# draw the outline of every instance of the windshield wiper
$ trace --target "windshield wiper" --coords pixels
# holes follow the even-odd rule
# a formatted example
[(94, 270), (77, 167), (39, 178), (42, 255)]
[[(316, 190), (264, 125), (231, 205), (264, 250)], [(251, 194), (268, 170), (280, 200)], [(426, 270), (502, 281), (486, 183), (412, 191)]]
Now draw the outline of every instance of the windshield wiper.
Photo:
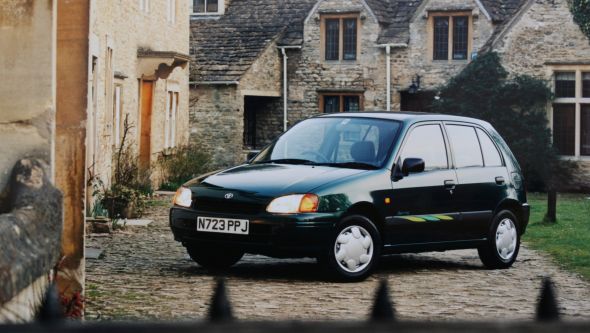
[(318, 165), (324, 166), (339, 167), (344, 168), (363, 169), (374, 170), (379, 169), (379, 167), (372, 164), (360, 162), (342, 162), (338, 163), (319, 163)]
[(304, 159), (297, 159), (294, 158), (290, 159), (278, 159), (263, 161), (258, 162), (255, 164), (266, 164), (270, 163), (283, 164), (306, 165), (316, 165), (317, 163), (313, 161)]

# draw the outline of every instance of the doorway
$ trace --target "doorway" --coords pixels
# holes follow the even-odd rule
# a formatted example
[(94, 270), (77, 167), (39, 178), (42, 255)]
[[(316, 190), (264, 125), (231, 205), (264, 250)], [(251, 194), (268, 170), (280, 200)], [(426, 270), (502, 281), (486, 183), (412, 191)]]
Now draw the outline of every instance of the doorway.
[(245, 148), (255, 150), (262, 148), (273, 140), (282, 133), (283, 125), (283, 117), (280, 99), (275, 97), (251, 96), (244, 96), (244, 128), (243, 139)]
[(429, 111), (436, 95), (434, 91), (420, 91), (413, 93), (406, 91), (401, 91), (401, 111), (406, 111), (427, 112)]
[(150, 167), (151, 153), (151, 131), (152, 115), (153, 97), (154, 81), (145, 81), (141, 80), (140, 83), (141, 87), (140, 92), (140, 131), (139, 154), (139, 164), (141, 168), (146, 169)]

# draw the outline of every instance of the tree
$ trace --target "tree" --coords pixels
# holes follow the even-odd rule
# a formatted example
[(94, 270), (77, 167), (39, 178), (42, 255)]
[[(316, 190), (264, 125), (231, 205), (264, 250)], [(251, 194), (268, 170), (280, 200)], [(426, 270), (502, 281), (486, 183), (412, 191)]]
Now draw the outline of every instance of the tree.
[[(487, 121), (493, 125), (507, 142), (517, 159), (522, 169), (527, 188), (534, 190), (544, 190), (552, 193), (568, 182), (577, 167), (573, 162), (561, 160), (552, 144), (551, 135), (546, 115), (546, 105), (552, 98), (552, 94), (545, 81), (529, 76), (519, 74), (511, 78), (501, 64), (499, 55), (493, 51), (482, 55), (472, 62), (460, 73), (450, 80), (446, 86), (442, 87), (438, 98), (433, 103), (430, 109), (434, 112), (472, 117)], [(554, 220), (555, 216), (548, 216), (548, 220)], [(553, 207), (549, 206), (549, 212), (555, 211)]]

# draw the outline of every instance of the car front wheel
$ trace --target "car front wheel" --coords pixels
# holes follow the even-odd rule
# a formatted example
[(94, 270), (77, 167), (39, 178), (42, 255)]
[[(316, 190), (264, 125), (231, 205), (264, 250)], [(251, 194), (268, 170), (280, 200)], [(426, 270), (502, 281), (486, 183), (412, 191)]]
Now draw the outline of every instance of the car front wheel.
[(205, 268), (215, 270), (221, 270), (229, 268), (238, 262), (244, 254), (244, 252), (236, 249), (217, 249), (198, 246), (191, 246), (187, 246), (187, 251), (192, 260)]
[(479, 256), (482, 262), (487, 268), (494, 269), (503, 269), (511, 267), (517, 257), (520, 246), (520, 236), (518, 230), (518, 221), (516, 217), (511, 211), (505, 210), (498, 212), (494, 219), (488, 235), (488, 239), (485, 246), (478, 248)]
[(372, 222), (368, 218), (358, 215), (352, 215), (343, 219), (336, 229), (328, 252), (327, 261), (329, 267), (336, 278), (346, 281), (357, 281), (362, 280), (369, 276), (372, 270), (376, 265), (379, 258), (381, 246), (381, 241), (378, 230)]

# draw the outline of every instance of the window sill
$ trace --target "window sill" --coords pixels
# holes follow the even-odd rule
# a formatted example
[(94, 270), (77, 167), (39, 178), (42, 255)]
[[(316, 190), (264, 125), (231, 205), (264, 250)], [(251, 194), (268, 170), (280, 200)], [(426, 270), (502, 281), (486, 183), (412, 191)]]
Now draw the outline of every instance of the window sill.
[(358, 60), (323, 60), (322, 62), (323, 64), (332, 65), (357, 65), (359, 64)]
[(590, 156), (582, 155), (584, 156), (579, 156), (563, 155), (559, 155), (559, 158), (563, 160), (575, 161), (584, 162), (590, 162)]
[(467, 64), (471, 61), (467, 59), (461, 60), (437, 60), (433, 59), (432, 62), (432, 63), (441, 64)]

